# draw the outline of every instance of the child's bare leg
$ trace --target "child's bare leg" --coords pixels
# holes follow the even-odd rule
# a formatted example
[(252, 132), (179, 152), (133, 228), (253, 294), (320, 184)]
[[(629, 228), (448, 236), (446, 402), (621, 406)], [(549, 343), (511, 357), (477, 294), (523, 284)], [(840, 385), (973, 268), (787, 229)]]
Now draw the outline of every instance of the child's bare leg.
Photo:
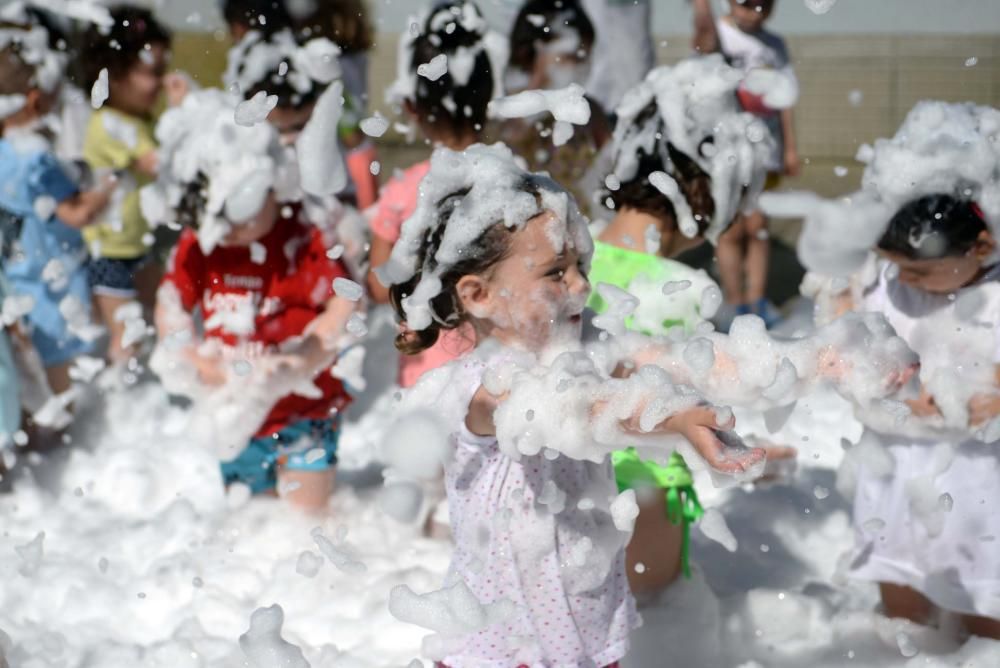
[(56, 395), (61, 394), (70, 388), (71, 384), (69, 373), (71, 362), (67, 362), (59, 365), (46, 368), (45, 371), (48, 383), (52, 393)]
[(741, 215), (727, 231), (719, 237), (716, 253), (721, 284), (726, 302), (733, 305), (747, 304), (744, 293), (744, 245), (746, 234), (746, 223)]
[(129, 297), (101, 294), (94, 294), (94, 302), (101, 319), (108, 331), (109, 335), (108, 355), (112, 363), (121, 363), (127, 361), (132, 353), (132, 349), (125, 349), (122, 345), (125, 329), (125, 323), (116, 319), (115, 314), (120, 307), (134, 300), (133, 296)]
[(922, 625), (928, 625), (935, 607), (927, 598), (917, 591), (907, 586), (884, 582), (879, 585), (885, 616), (892, 618), (903, 618)]
[[(666, 500), (662, 490), (651, 489), (638, 494), (640, 511), (637, 517), (632, 538), (626, 549), (627, 575), (633, 594), (652, 594), (665, 588), (678, 578), (681, 568), (681, 552), (684, 526), (671, 523), (667, 517)], [(642, 572), (637, 572), (637, 565)]]
[(323, 471), (288, 469), (283, 467), (278, 469), (278, 487), (279, 495), (295, 507), (308, 512), (316, 512), (325, 509), (335, 486), (336, 473), (335, 468), (331, 466)]
[(770, 247), (770, 242), (767, 236), (768, 224), (767, 219), (762, 211), (754, 211), (743, 218), (745, 226), (746, 242), (745, 268), (746, 274), (746, 302), (752, 304), (756, 303), (765, 296), (768, 272)]
[(1000, 619), (979, 616), (963, 615), (962, 620), (966, 630), (971, 634), (977, 636), (996, 640), (1000, 640)]
[(135, 274), (135, 282), (137, 294), (136, 298), (143, 307), (144, 311), (151, 313), (155, 307), (156, 293), (163, 275), (164, 268), (156, 259), (149, 259)]

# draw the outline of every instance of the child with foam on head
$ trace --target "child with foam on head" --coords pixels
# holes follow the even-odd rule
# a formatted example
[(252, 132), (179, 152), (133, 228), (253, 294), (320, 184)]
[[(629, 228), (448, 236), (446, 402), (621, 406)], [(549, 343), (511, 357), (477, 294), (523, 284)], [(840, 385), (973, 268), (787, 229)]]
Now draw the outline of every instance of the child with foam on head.
[[(760, 116), (776, 141), (768, 158), (768, 189), (777, 189), (782, 175), (797, 176), (800, 169), (792, 108), (797, 98), (798, 85), (785, 40), (763, 27), (773, 12), (775, 0), (729, 0), (730, 13), (714, 20), (710, 0), (694, 0), (695, 50), (702, 54), (721, 52), (730, 64), (744, 73), (746, 79), (737, 92), (744, 109)], [(738, 314), (755, 313), (771, 325), (776, 324), (780, 316), (766, 298), (766, 291), (770, 246), (766, 216), (759, 210), (740, 212), (738, 220), (719, 242), (717, 252), (720, 276), (726, 301)]]
[[(411, 30), (401, 38), (398, 78), (386, 95), (390, 101), (401, 106), (430, 143), (459, 151), (481, 140), (490, 100), (501, 93), (500, 79), (505, 55), (502, 37), (490, 31), (475, 4), (466, 0), (438, 2), (420, 19), (410, 20)], [(424, 160), (413, 165), (391, 179), (384, 187), (370, 224), (373, 234), (370, 257), (372, 268), (367, 283), (371, 298), (378, 303), (389, 303), (389, 290), (376, 272), (386, 262), (399, 239), (403, 222), (415, 212), (419, 199), (419, 184), (430, 169), (430, 161)], [(413, 385), (424, 372), (457, 357), (470, 349), (471, 343), (464, 329), (444, 333), (435, 345), (420, 353), (400, 360), (399, 383), (403, 388)], [(448, 63), (444, 72), (426, 73), (428, 65), (443, 60)]]
[[(520, 8), (510, 33), (510, 57), (505, 84), (512, 96), (496, 102), (490, 109), (494, 115), (508, 119), (501, 128), (501, 138), (526, 160), (532, 169), (548, 171), (557, 181), (569, 187), (585, 212), (590, 211), (592, 193), (600, 187), (601, 172), (608, 166), (599, 163), (599, 154), (611, 137), (611, 126), (601, 106), (585, 94), (584, 86), (587, 82), (595, 39), (595, 28), (579, 0), (528, 0)], [(521, 104), (539, 99), (548, 99), (546, 114), (541, 115), (527, 103), (521, 110)]]
[(283, 0), (224, 0), (219, 4), (225, 22), (233, 38), (237, 42), (241, 41), (249, 32), (255, 31), (266, 36), (276, 32), (292, 28), (294, 22), (292, 16)]
[[(424, 643), (427, 654), (451, 668), (482, 665), (609, 666), (626, 656), (629, 632), (638, 623), (626, 576), (624, 547), (638, 511), (633, 491), (617, 495), (608, 454), (629, 445), (638, 445), (646, 456), (666, 455), (676, 447), (714, 469), (735, 475), (753, 475), (763, 464), (764, 451), (742, 447), (725, 431), (733, 427), (732, 412), (706, 403), (696, 386), (720, 397), (753, 401), (763, 394), (779, 400), (813, 382), (830, 378), (865, 400), (895, 391), (913, 359), (876, 316), (856, 319), (803, 341), (776, 342), (749, 322), (739, 338), (703, 336), (719, 352), (704, 365), (685, 362), (682, 346), (625, 331), (620, 310), (593, 321), (606, 331), (584, 347), (585, 305), (591, 289), (586, 276), (592, 249), (588, 228), (569, 194), (547, 177), (522, 170), (507, 147), (474, 145), (460, 153), (441, 148), (434, 155), (417, 210), (407, 222), (385, 270), (397, 314), (404, 324), (396, 345), (404, 352), (418, 352), (433, 344), (442, 331), (471, 325), (476, 337), (476, 351), (427, 375), (403, 398), (403, 421), (410, 410), (437, 415), (452, 444), (446, 456), (446, 483), (455, 547), (447, 588), (426, 596), (445, 600), (462, 619), (457, 632)], [(402, 587), (393, 592), (389, 608), (398, 616), (433, 627), (416, 595)], [(769, 391), (782, 367), (780, 387)]]
[[(688, 59), (674, 66), (655, 69), (637, 86), (627, 92), (618, 110), (613, 146), (614, 166), (606, 181), (605, 195), (614, 217), (595, 240), (589, 279), (595, 286), (602, 284), (626, 291), (637, 301), (626, 322), (631, 329), (652, 335), (671, 336), (694, 332), (712, 318), (722, 299), (720, 289), (703, 270), (695, 270), (670, 258), (701, 242), (712, 225), (723, 228), (736, 210), (754, 201), (759, 191), (729, 179), (728, 188), (736, 187), (740, 198), (733, 201), (728, 190), (714, 189), (713, 174), (725, 184), (720, 165), (730, 165), (738, 172), (756, 176), (748, 181), (759, 186), (770, 146), (767, 141), (751, 142), (745, 129), (755, 124), (755, 118), (739, 111), (732, 93), (739, 78), (717, 57)], [(653, 592), (672, 582), (681, 571), (689, 574), (687, 552), (689, 524), (702, 514), (690, 472), (681, 456), (674, 452), (667, 467), (640, 460), (632, 449), (614, 453), (615, 473), (621, 489), (636, 489), (640, 496), (640, 512), (627, 555), (633, 593)], [(587, 304), (599, 314), (609, 309), (599, 286)], [(786, 449), (770, 449), (770, 460), (791, 454)], [(695, 100), (696, 81), (704, 87)], [(710, 144), (716, 152), (703, 151)]]
[[(194, 397), (194, 431), (219, 452), (224, 483), (244, 483), (255, 493), (277, 489), (295, 504), (310, 509), (323, 509), (332, 490), (341, 411), (351, 400), (332, 368), (351, 333), (364, 329), (354, 312), (362, 289), (348, 280), (343, 263), (329, 258), (320, 230), (309, 224), (298, 204), (294, 169), (273, 127), (265, 122), (249, 127), (234, 123), (235, 101), (219, 90), (190, 93), (182, 105), (165, 113), (156, 129), (163, 156), (159, 181), (142, 191), (143, 210), (152, 221), (175, 220), (186, 226), (171, 259), (157, 298), (156, 324), (160, 339), (150, 363), (170, 391)], [(200, 312), (204, 324), (196, 330), (194, 311)]]
[(90, 321), (91, 295), (87, 279), (87, 251), (80, 232), (91, 226), (108, 204), (113, 186), (107, 182), (92, 190), (82, 191), (54, 155), (50, 138), (41, 125), (58, 97), (64, 60), (61, 54), (49, 50), (46, 29), (37, 26), (28, 28), (6, 27), (0, 29), (0, 123), (3, 132), (0, 142), (0, 215), (6, 236), (15, 241), (11, 254), (1, 263), (12, 296), (27, 296), (33, 301), (26, 318), (32, 340), (44, 366), (50, 391), (58, 395), (70, 389), (69, 367), (76, 356), (91, 352), (99, 330)]
[[(805, 286), (819, 303), (824, 320), (850, 309), (880, 312), (920, 356), (919, 389), (893, 414), (859, 413), (868, 430), (841, 472), (845, 490), (853, 486), (856, 553), (847, 574), (879, 584), (884, 615), (1000, 639), (1000, 551), (993, 540), (1000, 462), (1000, 273), (997, 242), (1000, 234), (1000, 151), (993, 140), (1000, 125), (1000, 110), (975, 105), (922, 102), (912, 110), (895, 136), (863, 149), (867, 163), (862, 190), (839, 202), (808, 202), (800, 255), (810, 270), (837, 277), (861, 266), (849, 279), (808, 276)], [(870, 248), (879, 257), (866, 259)]]
[(151, 309), (156, 281), (161, 270), (151, 251), (155, 239), (140, 209), (138, 189), (155, 179), (158, 171), (157, 147), (153, 136), (152, 115), (164, 88), (170, 104), (176, 104), (186, 91), (187, 85), (180, 75), (167, 75), (171, 34), (148, 10), (128, 5), (118, 5), (111, 8), (112, 26), (93, 25), (83, 35), (82, 56), (87, 84), (91, 89), (93, 103), (100, 106), (91, 117), (84, 142), (84, 158), (97, 176), (112, 174), (116, 182), (115, 196), (103, 219), (83, 232), (92, 257), (88, 269), (89, 279), (100, 318), (109, 332), (108, 356), (115, 364), (123, 364), (133, 355), (134, 347), (126, 338), (127, 310), (122, 308), (138, 299), (147, 309)]
[[(325, 37), (335, 43), (341, 51), (339, 58), (346, 92), (352, 100), (354, 111), (359, 115), (369, 108), (368, 82), (369, 70), (369, 52), (374, 46), (374, 32), (363, 0), (341, 0), (337, 2), (322, 2), (307, 0), (296, 17), (297, 30), (304, 38)], [(378, 192), (378, 180), (377, 152), (372, 138), (359, 130), (345, 134), (344, 141), (348, 151), (345, 159), (355, 188), (357, 208), (363, 210), (375, 203)]]
[[(355, 103), (351, 95), (345, 95), (343, 108), (340, 101), (343, 90), (338, 47), (326, 37), (315, 37), (303, 42), (290, 28), (265, 34), (254, 30), (249, 32), (230, 50), (224, 80), (230, 90), (245, 101), (237, 108), (237, 122), (246, 125), (267, 121), (276, 127), (283, 143), (295, 154), (304, 170), (311, 167), (302, 163), (309, 158), (308, 136), (303, 134), (312, 120), (324, 123), (317, 115), (341, 113), (336, 122), (338, 148), (335, 152), (336, 159), (328, 162), (336, 185), (327, 192), (303, 192), (303, 206), (308, 216), (324, 233), (329, 247), (343, 246), (343, 258), (355, 276), (364, 274), (367, 239), (364, 221), (352, 206), (355, 190), (341, 156), (347, 140), (358, 134), (358, 117), (353, 108)], [(309, 181), (302, 178), (303, 189), (311, 190)]]

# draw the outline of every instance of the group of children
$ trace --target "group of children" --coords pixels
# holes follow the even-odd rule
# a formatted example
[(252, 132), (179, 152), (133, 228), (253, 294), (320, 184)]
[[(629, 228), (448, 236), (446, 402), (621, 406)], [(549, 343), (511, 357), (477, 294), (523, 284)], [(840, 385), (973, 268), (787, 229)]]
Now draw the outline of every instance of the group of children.
[[(689, 465), (744, 479), (760, 474), (764, 460), (789, 453), (743, 446), (725, 404), (787, 405), (805, 385), (828, 381), (857, 403), (863, 420), (904, 395), (915, 420), (940, 418), (945, 398), (934, 394), (935, 363), (987, 367), (982, 386), (966, 407), (961, 446), (929, 463), (929, 448), (871, 418), (887, 448), (878, 471), (867, 456), (857, 472), (858, 576), (880, 583), (886, 614), (928, 623), (934, 604), (959, 615), (969, 633), (1000, 638), (998, 547), (965, 539), (989, 525), (988, 493), (1000, 470), (983, 427), (1000, 415), (1000, 346), (964, 346), (940, 356), (920, 320), (945, 307), (995, 333), (1000, 317), (994, 296), (997, 211), (975, 205), (983, 189), (967, 181), (945, 193), (923, 187), (874, 223), (885, 232), (870, 247), (886, 263), (851, 290), (828, 298), (838, 309), (883, 312), (893, 328), (874, 318), (843, 316), (805, 340), (775, 342), (753, 318), (735, 321), (731, 337), (715, 334), (709, 321), (723, 303), (773, 321), (762, 291), (768, 239), (756, 197), (799, 168), (789, 101), (777, 93), (796, 87), (784, 42), (763, 28), (774, 0), (731, 0), (731, 13), (715, 21), (708, 0), (695, 0), (695, 57), (653, 70), (610, 111), (587, 97), (588, 120), (571, 128), (544, 115), (495, 123), (489, 104), (504, 94), (585, 84), (598, 30), (577, 0), (526, 0), (507, 39), (492, 30), (472, 0), (439, 0), (403, 33), (390, 101), (436, 152), (377, 186), (372, 119), (366, 119), (368, 26), (360, 3), (320, 3), (292, 13), (277, 1), (227, 0), (223, 12), (235, 40), (222, 89), (200, 90), (182, 75), (168, 73), (170, 33), (146, 10), (121, 5), (81, 35), (82, 84), (95, 105), (79, 149), (87, 169), (74, 171), (54, 147), (67, 42), (37, 22), (0, 27), (0, 243), (4, 329), (0, 338), (0, 444), (23, 443), (15, 358), (39, 358), (47, 374), (46, 391), (71, 409), (74, 359), (95, 353), (104, 327), (111, 373), (140, 375), (146, 313), (154, 318), (157, 341), (148, 364), (171, 393), (189, 396), (220, 455), (222, 483), (280, 495), (309, 510), (324, 509), (332, 492), (342, 412), (352, 400), (341, 362), (365, 335), (365, 304), (390, 304), (399, 322), (400, 384), (413, 402), (440, 414), (452, 445), (443, 475), (455, 551), (449, 581), (463, 583), (483, 606), (510, 600), (520, 612), (456, 639), (438, 659), (444, 666), (616, 666), (638, 621), (633, 595), (655, 595), (687, 568), (687, 528), (701, 513)], [(923, 496), (909, 482), (915, 476), (952, 493), (955, 509), (935, 531), (920, 520)], [(722, 287), (672, 258), (707, 240), (717, 245)], [(899, 394), (917, 383), (912, 349), (920, 355), (920, 396)], [(873, 540), (871, 518), (893, 529)], [(154, 125), (154, 113), (165, 91), (169, 108)], [(592, 229), (581, 210), (609, 222)]]

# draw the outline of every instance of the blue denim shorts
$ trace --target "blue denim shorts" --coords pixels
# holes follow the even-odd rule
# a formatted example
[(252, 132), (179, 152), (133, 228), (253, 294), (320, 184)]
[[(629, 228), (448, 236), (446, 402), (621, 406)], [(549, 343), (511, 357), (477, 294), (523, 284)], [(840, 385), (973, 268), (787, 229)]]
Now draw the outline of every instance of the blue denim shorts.
[(92, 258), (88, 265), (88, 279), (94, 293), (125, 298), (134, 297), (137, 293), (135, 274), (149, 261), (149, 255), (134, 259)]
[(306, 419), (295, 422), (272, 434), (251, 439), (246, 448), (232, 460), (220, 463), (224, 482), (227, 486), (236, 482), (244, 483), (256, 494), (272, 489), (276, 486), (278, 465), (300, 470), (322, 470), (335, 466), (337, 460), (336, 453), (340, 435), (340, 418)]

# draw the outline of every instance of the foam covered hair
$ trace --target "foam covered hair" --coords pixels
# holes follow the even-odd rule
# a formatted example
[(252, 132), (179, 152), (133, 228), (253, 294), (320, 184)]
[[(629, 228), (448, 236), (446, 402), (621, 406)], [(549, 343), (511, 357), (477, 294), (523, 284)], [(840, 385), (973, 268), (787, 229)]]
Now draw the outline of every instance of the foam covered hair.
[[(36, 25), (22, 27), (0, 27), (0, 51), (10, 48), (23, 62), (34, 70), (30, 85), (48, 93), (54, 92), (61, 82), (66, 62), (65, 54), (49, 47), (49, 34), (46, 28)], [(10, 116), (20, 110), (26, 101), (25, 92), (0, 95), (0, 119)]]
[[(431, 324), (432, 313), (428, 303), (441, 292), (441, 276), (466, 257), (476, 241), (492, 226), (500, 224), (513, 229), (519, 228), (546, 209), (566, 223), (565, 235), (553, 239), (554, 245), (572, 243), (588, 264), (593, 246), (586, 223), (572, 195), (545, 175), (528, 172), (519, 165), (510, 149), (503, 144), (489, 145), (476, 144), (461, 152), (439, 147), (431, 157), (431, 169), (420, 184), (417, 208), (402, 226), (400, 239), (394, 247), (388, 262), (379, 269), (379, 279), (387, 285), (404, 283), (420, 273), (420, 279), (412, 292), (403, 302), (408, 328), (421, 331)], [(439, 246), (433, 256), (421, 258), (421, 249), (427, 238), (438, 231), (441, 226), (445, 228)]]
[(156, 138), (160, 148), (160, 168), (158, 180), (142, 189), (140, 198), (143, 214), (151, 223), (160, 224), (176, 220), (178, 208), (193, 186), (201, 189), (202, 209), (199, 214), (197, 231), (200, 245), (207, 254), (232, 229), (232, 225), (252, 219), (261, 209), (268, 193), (273, 191), (278, 201), (291, 201), (299, 198), (295, 177), (295, 166), (282, 146), (276, 129), (268, 123), (259, 123), (251, 127), (236, 125), (234, 118), (236, 99), (219, 90), (208, 89), (190, 92), (181, 104), (164, 112), (156, 128)]
[(922, 101), (912, 109), (895, 135), (861, 147), (858, 153), (859, 161), (866, 163), (860, 190), (839, 200), (826, 200), (812, 194), (802, 193), (766, 195), (760, 199), (765, 211), (779, 216), (805, 216), (805, 223), (798, 247), (800, 258), (811, 271), (832, 276), (846, 276), (862, 266), (869, 252), (884, 235), (893, 216), (909, 203), (927, 195), (948, 194), (958, 199), (977, 202), (992, 236), (1000, 240), (1000, 110), (968, 103)]
[(300, 107), (316, 100), (329, 84), (342, 77), (339, 61), (340, 49), (327, 38), (314, 38), (300, 44), (290, 29), (286, 29), (267, 36), (257, 31), (250, 31), (229, 51), (227, 66), (223, 79), (228, 88), (248, 99), (261, 90), (278, 95), (280, 107)]
[[(618, 118), (613, 138), (614, 174), (623, 184), (637, 178), (646, 178), (669, 199), (675, 210), (680, 231), (688, 237), (696, 236), (700, 229), (678, 184), (679, 175), (670, 156), (669, 146), (691, 158), (711, 179), (715, 212), (703, 235), (714, 244), (739, 213), (752, 208), (763, 188), (767, 172), (766, 165), (774, 145), (774, 138), (759, 118), (740, 110), (736, 94), (742, 78), (741, 72), (727, 65), (720, 54), (685, 59), (674, 66), (656, 68), (638, 85), (626, 93), (616, 112)], [(666, 171), (638, 174), (642, 154), (659, 157)], [(642, 113), (654, 102), (658, 113), (650, 115)]]
[[(448, 58), (448, 70), (445, 76), (450, 76), (455, 86), (465, 86), (480, 53), (485, 53), (489, 61), (493, 84), (492, 98), (503, 96), (503, 73), (507, 62), (508, 46), (504, 36), (490, 29), (476, 4), (467, 0), (439, 0), (420, 15), (407, 20), (408, 29), (401, 36), (397, 56), (397, 79), (386, 89), (386, 99), (390, 104), (401, 105), (404, 101), (413, 99), (416, 94), (418, 82), (417, 65), (413, 63), (415, 45), (418, 39), (425, 38), (440, 44), (440, 52)], [(458, 28), (475, 38), (470, 45), (452, 46), (451, 34)]]

